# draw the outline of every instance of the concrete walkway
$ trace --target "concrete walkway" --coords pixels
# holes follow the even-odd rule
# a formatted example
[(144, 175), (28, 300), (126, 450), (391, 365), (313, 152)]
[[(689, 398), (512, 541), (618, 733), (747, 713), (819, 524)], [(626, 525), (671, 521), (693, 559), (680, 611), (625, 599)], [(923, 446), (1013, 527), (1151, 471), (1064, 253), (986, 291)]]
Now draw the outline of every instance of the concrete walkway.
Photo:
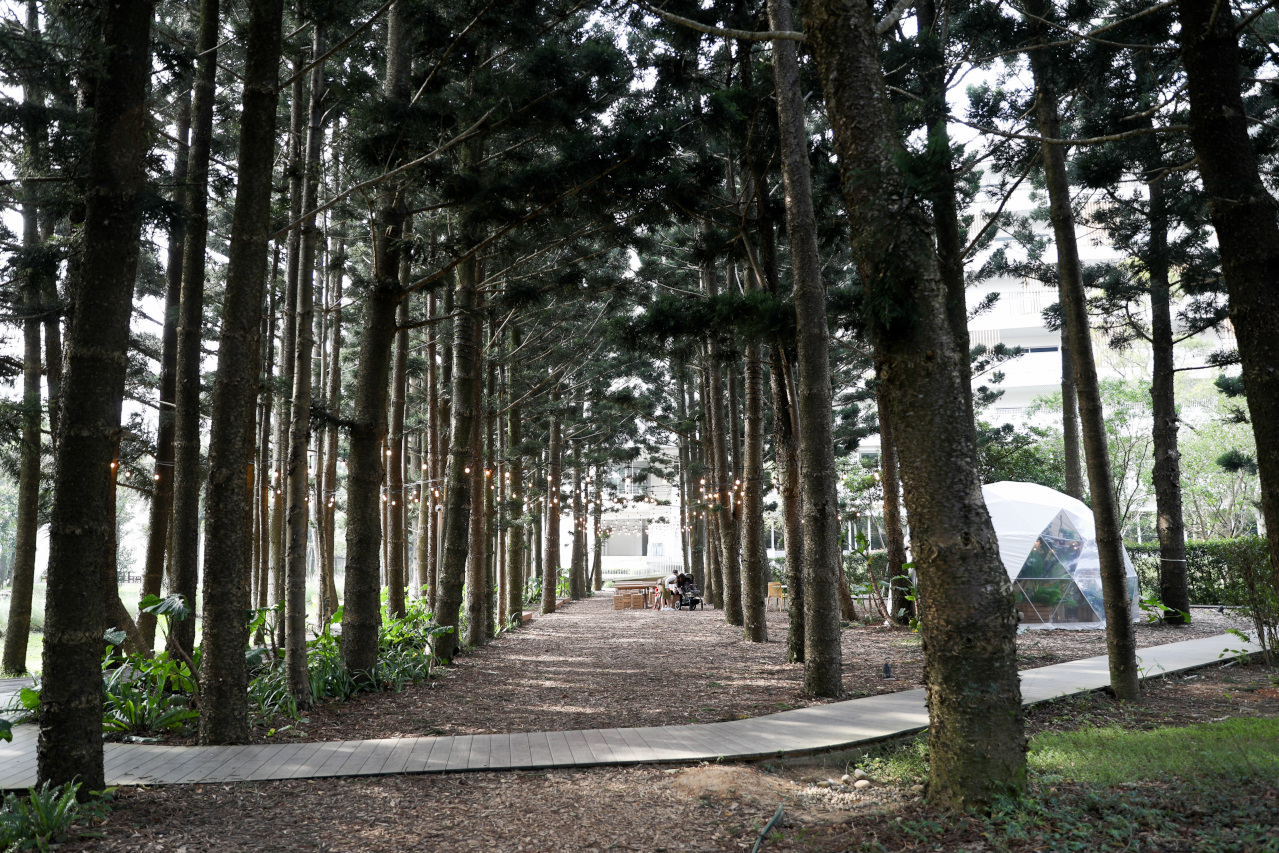
[[(108, 785), (177, 784), (491, 770), (529, 769), (752, 759), (839, 749), (925, 729), (928, 722), (923, 688), (816, 706), (749, 719), (699, 725), (442, 737), (210, 747), (106, 744), (105, 770)], [(1020, 680), (1025, 705), (1104, 688), (1110, 681), (1105, 655), (1024, 671)], [(1138, 650), (1143, 677), (1154, 677), (1213, 663), (1226, 651), (1243, 646), (1237, 638), (1222, 635)], [(20, 789), (35, 784), (35, 725), (16, 726), (12, 744), (0, 743), (0, 789)]]

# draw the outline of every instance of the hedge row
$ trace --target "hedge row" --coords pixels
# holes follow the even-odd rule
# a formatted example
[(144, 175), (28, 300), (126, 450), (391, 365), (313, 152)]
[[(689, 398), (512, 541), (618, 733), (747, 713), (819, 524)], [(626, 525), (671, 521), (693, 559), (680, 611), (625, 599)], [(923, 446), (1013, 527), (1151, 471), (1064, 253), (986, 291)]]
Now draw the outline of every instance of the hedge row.
[[(1246, 562), (1257, 568), (1256, 576), (1265, 576), (1269, 558), (1267, 541), (1260, 537), (1242, 537), (1237, 539), (1191, 540), (1186, 543), (1189, 596), (1191, 603), (1205, 605), (1245, 605), (1247, 601), (1244, 573), (1240, 569)], [(1143, 594), (1158, 594), (1160, 565), (1158, 542), (1139, 545), (1125, 544), (1137, 571)]]
[[(1265, 577), (1269, 558), (1267, 542), (1263, 537), (1242, 537), (1237, 539), (1191, 540), (1186, 543), (1189, 597), (1192, 604), (1211, 605), (1245, 605), (1247, 601), (1244, 573), (1238, 569), (1247, 561), (1257, 568), (1256, 576)], [(1125, 544), (1137, 571), (1143, 595), (1158, 594), (1160, 562), (1158, 543), (1149, 543), (1141, 545)], [(870, 580), (865, 557), (860, 553), (845, 554), (844, 569), (851, 585), (860, 586)], [(887, 556), (885, 551), (873, 551), (869, 554), (875, 577), (882, 584), (887, 566)]]

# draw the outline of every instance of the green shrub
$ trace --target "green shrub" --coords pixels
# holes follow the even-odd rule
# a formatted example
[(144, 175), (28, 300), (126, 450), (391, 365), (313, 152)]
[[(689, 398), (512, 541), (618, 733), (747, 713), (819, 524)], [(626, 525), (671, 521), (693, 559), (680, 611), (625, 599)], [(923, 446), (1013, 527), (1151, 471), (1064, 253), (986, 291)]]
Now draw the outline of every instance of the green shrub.
[[(73, 824), (105, 814), (109, 791), (82, 803), (78, 801), (79, 783), (70, 783), (50, 788), (47, 782), (38, 789), (31, 788), (25, 796), (8, 794), (0, 807), (0, 850), (49, 850), (51, 846), (71, 840)], [(78, 836), (89, 834), (81, 831)]]
[[(1269, 555), (1266, 539), (1258, 537), (1243, 537), (1235, 539), (1191, 540), (1186, 543), (1189, 598), (1192, 603), (1207, 605), (1246, 606), (1249, 600), (1246, 578), (1249, 568), (1268, 565)], [(1161, 563), (1157, 542), (1139, 545), (1125, 545), (1137, 571), (1142, 590), (1150, 594), (1159, 594)]]

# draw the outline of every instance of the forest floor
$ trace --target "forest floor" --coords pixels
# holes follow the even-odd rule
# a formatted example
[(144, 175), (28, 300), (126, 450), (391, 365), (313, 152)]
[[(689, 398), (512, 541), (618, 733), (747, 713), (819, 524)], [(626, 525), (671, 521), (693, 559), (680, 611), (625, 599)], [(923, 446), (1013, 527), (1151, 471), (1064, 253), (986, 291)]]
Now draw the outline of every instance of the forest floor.
[[(607, 591), (535, 619), (520, 630), (504, 633), (489, 645), (463, 654), (437, 678), (393, 692), (358, 695), (347, 701), (322, 704), (288, 730), (261, 724), (255, 730), (255, 741), (265, 743), (284, 738), (311, 741), (652, 726), (714, 722), (775, 713), (822, 702), (802, 694), (803, 665), (786, 662), (787, 613), (768, 610), (769, 643), (747, 643), (740, 628), (726, 626), (721, 611), (614, 610)], [(903, 628), (878, 625), (846, 628), (843, 633), (845, 699), (913, 689), (922, 683), (923, 655), (919, 636)], [(1025, 630), (1018, 638), (1019, 668), (1033, 668), (1106, 653), (1104, 630)], [(1135, 625), (1140, 648), (1218, 634), (1243, 623), (1210, 610), (1195, 610), (1192, 626)], [(884, 679), (884, 663), (890, 664), (894, 678)]]
[[(750, 848), (780, 804), (786, 813), (760, 851), (1068, 849), (1158, 850), (1279, 850), (1279, 795), (1272, 776), (1209, 786), (1167, 778), (1106, 786), (1039, 774), (1032, 776), (1032, 795), (1009, 814), (989, 818), (949, 815), (927, 806), (909, 778), (878, 773), (881, 759), (847, 754), (740, 765), (703, 764), (684, 767), (608, 767), (567, 771), (526, 771), (120, 789), (99, 838), (63, 845), (62, 850), (147, 851), (455, 851), (738, 851)], [(613, 612), (605, 596), (569, 606), (458, 660), (442, 678), (398, 694), (374, 695), (312, 712), (304, 729), (310, 739), (645, 725), (727, 719), (809, 704), (799, 693), (799, 668), (785, 663), (785, 614), (770, 614), (771, 643), (744, 644), (718, 613)], [(1102, 725), (1131, 733), (1212, 721), (1279, 719), (1279, 668), (1226, 661), (1187, 674), (1150, 679), (1137, 702), (1120, 703), (1098, 692), (1029, 708), (1027, 732), (1037, 739)], [(845, 631), (846, 686), (850, 697), (916, 687), (922, 663), (917, 637), (902, 629), (852, 628)], [(1018, 637), (1023, 668), (1105, 653), (1101, 632), (1032, 631)], [(1234, 625), (1216, 614), (1198, 610), (1193, 629), (1138, 626), (1138, 638), (1145, 647), (1218, 632)], [(870, 769), (873, 784), (864, 790), (830, 783), (858, 763)], [(921, 741), (908, 739), (871, 750), (918, 760)], [(1197, 827), (1224, 823), (1225, 835), (1206, 836)], [(892, 662), (897, 679), (882, 679), (883, 662)]]

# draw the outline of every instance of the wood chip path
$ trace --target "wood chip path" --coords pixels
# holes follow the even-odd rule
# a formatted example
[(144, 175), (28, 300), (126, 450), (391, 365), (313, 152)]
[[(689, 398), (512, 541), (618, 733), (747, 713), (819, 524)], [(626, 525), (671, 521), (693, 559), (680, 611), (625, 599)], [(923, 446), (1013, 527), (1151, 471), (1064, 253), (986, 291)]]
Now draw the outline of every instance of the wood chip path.
[[(109, 785), (180, 784), (496, 770), (534, 769), (752, 759), (827, 751), (923, 730), (928, 724), (923, 688), (810, 707), (741, 720), (694, 725), (305, 743), (208, 747), (106, 744), (105, 773)], [(1110, 683), (1105, 655), (1023, 671), (1021, 678), (1022, 701), (1027, 705), (1103, 688)], [(1212, 663), (1238, 649), (1261, 650), (1227, 634), (1140, 649), (1139, 660), (1143, 677), (1155, 677)], [(15, 726), (13, 742), (0, 744), (0, 789), (23, 789), (36, 783), (36, 725)]]

